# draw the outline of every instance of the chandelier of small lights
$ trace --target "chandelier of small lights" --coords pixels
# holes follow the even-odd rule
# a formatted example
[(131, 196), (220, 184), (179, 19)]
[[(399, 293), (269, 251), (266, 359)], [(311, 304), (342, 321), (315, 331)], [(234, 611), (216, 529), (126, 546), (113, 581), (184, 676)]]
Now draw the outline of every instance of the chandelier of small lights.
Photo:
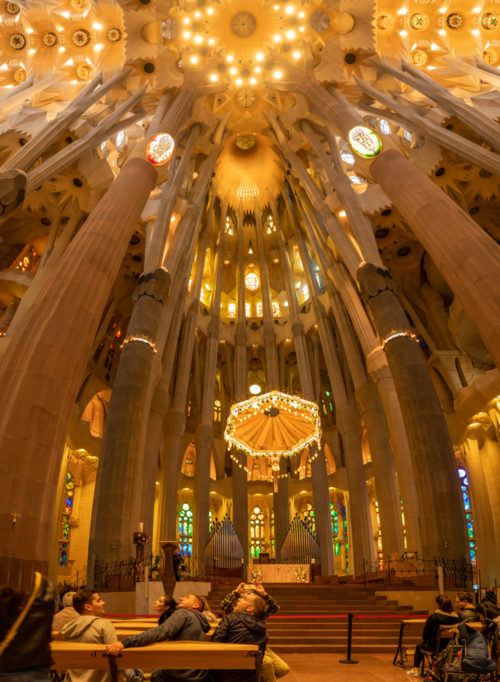
[(270, 460), (276, 486), (282, 457), (291, 457), (315, 443), (320, 447), (321, 435), (321, 427), (318, 406), (314, 403), (292, 395), (287, 395), (276, 390), (233, 405), (230, 410), (224, 434), (228, 447), (233, 447), (249, 456), (256, 457), (264, 456)]

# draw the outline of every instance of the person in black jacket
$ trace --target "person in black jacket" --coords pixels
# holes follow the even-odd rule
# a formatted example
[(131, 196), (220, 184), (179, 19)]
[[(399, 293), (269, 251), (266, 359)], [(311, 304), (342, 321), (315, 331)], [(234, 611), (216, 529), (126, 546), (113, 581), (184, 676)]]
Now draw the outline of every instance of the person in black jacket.
[[(422, 637), (422, 641), (417, 644), (414, 655), (414, 667), (410, 673), (417, 675), (423, 656), (421, 652), (422, 649), (426, 650), (435, 651), (441, 625), (451, 625), (458, 624), (459, 620), (459, 616), (453, 610), (453, 606), (450, 599), (445, 595), (441, 594), (436, 597), (436, 603), (438, 607), (433, 614), (428, 617), (425, 623)], [(443, 640), (443, 649), (447, 642)]]
[[(268, 637), (265, 624), (263, 620), (266, 610), (266, 602), (255, 593), (244, 593), (234, 605), (232, 613), (225, 615), (216, 629), (212, 637), (212, 641), (217, 642), (248, 644), (256, 644), (264, 651)], [(255, 679), (254, 671), (232, 670), (214, 670), (212, 673), (216, 682), (250, 682)]]
[(52, 620), (54, 615), (56, 594), (53, 585), (39, 573), (35, 573), (34, 585), (31, 595), (20, 592), (8, 586), (0, 586), (0, 680), (28, 679), (34, 682), (49, 681), (49, 668), (52, 662), (50, 646)]

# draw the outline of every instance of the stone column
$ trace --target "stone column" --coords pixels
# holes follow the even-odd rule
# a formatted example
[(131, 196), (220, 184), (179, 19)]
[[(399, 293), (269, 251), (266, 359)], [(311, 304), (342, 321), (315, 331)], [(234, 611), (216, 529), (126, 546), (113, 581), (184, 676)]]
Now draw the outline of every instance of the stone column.
[[(328, 481), (324, 456), (320, 453), (311, 464), (312, 479), (317, 538), (321, 553), (321, 567), (322, 575), (333, 575), (334, 568), (333, 561), (333, 549), (331, 533)], [(314, 401), (314, 391), (303, 325), (299, 317), (298, 307), (295, 290), (292, 281), (291, 269), (288, 255), (281, 232), (279, 231), (277, 237), (289, 305), (290, 319), (303, 395), (306, 400)], [(312, 457), (314, 457), (315, 449), (310, 447)], [(278, 215), (276, 210), (273, 215)]]
[[(263, 332), (264, 338), (264, 348), (266, 360), (266, 376), (269, 390), (279, 390), (279, 370), (275, 328), (273, 323), (272, 302), (268, 267), (264, 243), (262, 217), (261, 212), (256, 210), (256, 232), (259, 261), (264, 328)], [(280, 463), (280, 468), (277, 483), (277, 488), (273, 494), (273, 503), (275, 523), (275, 545), (276, 561), (279, 562), (281, 558), (281, 549), (290, 525), (288, 494), (288, 463), (284, 457)]]
[(481, 572), (481, 581), (488, 586), (498, 575), (498, 561), (497, 534), (495, 530), (495, 525), (492, 513), (492, 502), (488, 493), (488, 483), (482, 460), (481, 446), (484, 445), (486, 435), (479, 426), (467, 429), (467, 437), (461, 448), (464, 458), (470, 486), (471, 512), (473, 518), (478, 550), (477, 555), (477, 565)]
[[(331, 299), (333, 312), (350, 373), (354, 384), (356, 401), (360, 413), (366, 425), (372, 458), (376, 490), (380, 513), (383, 548), (386, 555), (396, 552), (402, 554), (404, 547), (399, 494), (383, 407), (376, 386), (368, 380), (353, 330), (341, 307), (335, 299)], [(324, 354), (334, 346), (330, 327), (322, 305), (318, 299), (318, 285), (313, 273), (309, 256), (302, 235), (298, 231), (297, 238), (302, 260), (313, 299)]]
[(420, 509), (423, 551), (425, 557), (444, 556), (459, 559), (465, 556), (465, 532), (454, 454), (446, 423), (421, 350), (413, 336), (407, 319), (392, 288), (390, 277), (382, 270), (367, 264), (358, 271), (358, 280), (363, 294), (379, 332), (400, 402), (413, 461)]
[(200, 422), (196, 430), (195, 440), (196, 444), (196, 474), (194, 484), (194, 514), (193, 553), (199, 562), (203, 562), (205, 549), (209, 536), (209, 494), (210, 472), (210, 458), (213, 442), (213, 410), (215, 394), (215, 385), (219, 340), (220, 316), (220, 304), (221, 298), (225, 235), (224, 229), (227, 206), (221, 208), (221, 228), (219, 242), (216, 256), (215, 273), (211, 306), (211, 320), (207, 332), (207, 345), (205, 357), (205, 368)]
[[(136, 156), (128, 161), (71, 243), (7, 347), (0, 361), (0, 387), (1, 403), (6, 406), (0, 418), (0, 456), (5, 473), (5, 482), (15, 493), (14, 501), (6, 498), (0, 505), (0, 582), (10, 582), (15, 563), (16, 584), (30, 586), (32, 571), (36, 568), (46, 573), (49, 554), (53, 504), (62, 451), (73, 406), (96, 331), (110, 291), (118, 272), (131, 236), (150, 192), (158, 180), (157, 171), (143, 158)], [(181, 93), (172, 118), (167, 115), (167, 128), (175, 134), (181, 121), (189, 110), (194, 100), (194, 93)], [(11, 527), (12, 506), (18, 506), (21, 516), (13, 533)], [(32, 471), (32, 476), (24, 482), (19, 482), (18, 470)], [(36, 508), (30, 503), (33, 498), (38, 500)]]
[[(158, 268), (155, 272), (142, 276), (134, 293), (134, 307), (126, 335), (114, 386), (102, 444), (94, 498), (93, 517), (89, 550), (98, 560), (107, 561), (123, 560), (132, 555), (132, 537), (142, 519), (137, 518), (140, 502), (137, 496), (137, 481), (142, 478), (141, 454), (149, 410), (149, 403), (146, 399), (149, 388), (154, 357), (157, 351), (155, 342), (161, 317), (161, 309), (167, 303), (169, 278), (165, 270)], [(146, 532), (151, 533), (152, 528), (146, 528)]]
[[(237, 237), (237, 266), (236, 270), (237, 308), (237, 323), (234, 340), (235, 345), (234, 352), (234, 373), (235, 399), (237, 403), (247, 398), (247, 356), (245, 310), (245, 266), (244, 217), (242, 207), (238, 212)], [(243, 546), (245, 565), (248, 563), (249, 553), (248, 527), (249, 523), (248, 512), (248, 476), (246, 471), (247, 455), (234, 452), (234, 455), (242, 466), (233, 461), (232, 466), (233, 523)]]
[[(198, 250), (197, 265), (191, 292), (190, 301), (183, 327), (175, 377), (175, 388), (171, 408), (161, 414), (161, 419), (164, 423), (164, 439), (160, 488), (160, 538), (171, 538), (176, 537), (178, 475), (182, 454), (182, 440), (185, 429), (185, 418), (186, 404), (190, 381), (200, 296), (208, 239), (210, 220), (202, 234)], [(168, 391), (168, 385), (162, 381), (158, 388), (162, 387)], [(177, 348), (178, 339), (174, 341)], [(173, 347), (170, 352), (175, 353)]]
[(389, 150), (378, 157), (369, 168), (375, 179), (406, 220), (440, 272), (463, 306), (467, 314), (477, 327), (482, 339), (495, 361), (496, 365), (500, 367), (500, 281), (498, 274), (500, 267), (500, 246), (449, 197), (426, 176), (395, 150)]

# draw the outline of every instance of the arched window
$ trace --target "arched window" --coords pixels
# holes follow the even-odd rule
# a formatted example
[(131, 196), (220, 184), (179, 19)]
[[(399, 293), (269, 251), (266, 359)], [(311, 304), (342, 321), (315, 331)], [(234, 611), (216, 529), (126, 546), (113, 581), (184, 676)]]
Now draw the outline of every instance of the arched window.
[(182, 505), (179, 511), (178, 518), (178, 538), (180, 550), (183, 556), (191, 556), (192, 552), (193, 520), (193, 514), (191, 506), (185, 502)]
[(339, 521), (339, 517), (338, 512), (335, 508), (333, 502), (330, 502), (330, 507), (331, 529), (333, 542), (334, 552), (335, 555), (340, 555), (340, 544), (338, 540), (339, 532), (339, 527), (338, 525)]
[(260, 507), (256, 506), (250, 516), (250, 556), (253, 558), (258, 558), (261, 552), (264, 552), (266, 548), (265, 543), (265, 517)]
[(261, 301), (258, 301), (256, 305), (256, 309), (257, 317), (262, 318), (263, 316), (263, 305)]
[(66, 477), (63, 498), (63, 509), (61, 521), (61, 526), (59, 548), (59, 565), (63, 567), (67, 566), (71, 528), (70, 524), (70, 520), (73, 508), (75, 485), (73, 477), (71, 473), (67, 472)]
[(472, 565), (475, 566), (477, 561), (477, 548), (475, 532), (475, 525), (472, 513), (470, 498), (469, 481), (467, 471), (463, 468), (459, 466), (458, 471), (465, 513), (469, 550), (470, 560)]
[(276, 301), (272, 301), (272, 311), (273, 317), (279, 317), (280, 315), (280, 310), (279, 303)]
[(375, 509), (377, 532), (377, 556), (379, 560), (383, 560), (383, 552), (382, 537), (381, 526), (379, 505), (378, 500), (375, 500)]
[(249, 302), (245, 302), (245, 316), (246, 318), (250, 318), (251, 316), (251, 307)]
[(217, 399), (217, 400), (214, 401), (214, 407), (213, 418), (214, 422), (219, 423), (221, 422), (222, 412), (221, 401)]
[(230, 302), (228, 305), (228, 310), (227, 314), (230, 319), (235, 319), (236, 315), (236, 303), (234, 302)]
[(315, 531), (315, 513), (310, 503), (308, 503), (306, 509), (303, 514), (304, 517), (304, 521), (310, 530), (314, 535)]

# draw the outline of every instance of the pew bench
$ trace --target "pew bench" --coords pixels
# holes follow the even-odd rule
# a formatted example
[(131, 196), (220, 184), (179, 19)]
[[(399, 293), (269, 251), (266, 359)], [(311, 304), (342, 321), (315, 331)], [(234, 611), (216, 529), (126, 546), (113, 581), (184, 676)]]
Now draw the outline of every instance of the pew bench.
[(117, 670), (132, 668), (149, 672), (155, 669), (206, 669), (255, 670), (255, 682), (260, 682), (262, 655), (258, 647), (254, 645), (183, 641), (166, 641), (142, 647), (123, 649), (117, 657), (106, 655), (106, 645), (87, 643), (77, 643), (65, 641), (52, 641), (51, 648), (53, 663), (51, 670), (82, 669), (106, 670), (110, 671), (113, 682), (117, 682)]

